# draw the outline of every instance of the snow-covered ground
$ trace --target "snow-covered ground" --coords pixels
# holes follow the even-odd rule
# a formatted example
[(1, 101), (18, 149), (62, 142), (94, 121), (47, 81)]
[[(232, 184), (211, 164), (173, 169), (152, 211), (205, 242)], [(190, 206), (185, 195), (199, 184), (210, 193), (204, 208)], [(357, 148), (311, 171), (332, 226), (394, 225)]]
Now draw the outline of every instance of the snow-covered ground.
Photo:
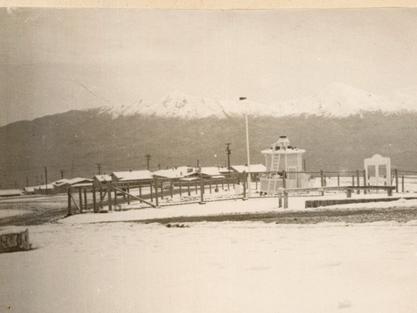
[[(347, 196), (339, 192), (321, 197), (289, 197), (288, 205), (288, 209), (279, 208), (277, 198), (256, 198), (245, 201), (241, 199), (222, 201), (207, 202), (204, 204), (195, 203), (167, 206), (163, 206), (159, 208), (148, 208), (136, 209), (141, 205), (137, 202), (133, 202), (129, 205), (125, 204), (122, 205), (123, 211), (111, 211), (105, 214), (91, 213), (77, 214), (59, 221), (63, 223), (70, 224), (123, 221), (137, 221), (151, 219), (190, 216), (208, 216), (226, 214), (251, 213), (284, 212), (304, 211), (308, 212), (322, 210), (323, 208), (311, 208), (305, 209), (305, 201), (312, 199), (343, 199)], [(399, 199), (401, 200), (386, 202), (378, 202), (355, 204), (350, 204), (324, 207), (325, 210), (332, 209), (338, 209), (377, 208), (392, 208), (417, 207), (417, 200), (411, 200)], [(386, 198), (386, 194), (352, 194), (352, 199), (359, 198), (375, 199), (376, 198)], [(394, 193), (394, 197), (400, 195)]]
[(149, 312), (154, 313), (171, 312), (339, 312), (345, 312), (414, 313), (417, 309), (417, 221), (404, 224), (392, 223), (353, 224), (281, 225), (249, 222), (189, 224), (190, 228), (170, 228), (157, 224), (118, 223), (77, 225), (53, 224), (30, 227), (31, 240), (38, 249), (27, 252), (0, 254), (0, 311), (21, 313), (78, 312), (98, 313), (115, 312)]

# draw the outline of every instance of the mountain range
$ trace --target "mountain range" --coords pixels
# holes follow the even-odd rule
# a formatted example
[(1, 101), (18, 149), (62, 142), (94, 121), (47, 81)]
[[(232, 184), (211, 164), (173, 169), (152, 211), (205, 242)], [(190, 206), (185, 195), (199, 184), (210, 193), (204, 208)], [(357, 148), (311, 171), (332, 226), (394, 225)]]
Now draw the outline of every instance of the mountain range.
[(178, 91), (151, 105), (141, 100), (130, 106), (112, 106), (104, 105), (88, 110), (77, 110), (46, 116), (29, 121), (20, 121), (0, 127), (0, 187), (31, 185), (41, 183), (44, 179), (44, 166), (48, 167), (48, 181), (60, 178), (60, 170), (64, 171), (64, 177), (90, 176), (97, 172), (97, 164), (101, 165), (102, 172), (146, 168), (145, 154), (151, 154), (151, 169), (183, 165), (195, 165), (198, 159), (201, 166), (218, 165), (224, 166), (226, 161), (225, 144), (231, 143), (233, 164), (245, 164), (245, 149), (244, 112), (249, 114), (250, 143), (252, 163), (264, 163), (260, 151), (269, 146), (281, 135), (288, 135), (292, 145), (306, 149), (306, 164), (308, 170), (350, 170), (363, 168), (363, 158), (379, 153), (391, 157), (393, 166), (402, 169), (417, 170), (417, 113), (412, 89), (386, 98), (339, 83), (334, 84), (314, 95), (275, 105), (258, 104), (250, 100), (240, 101), (217, 100), (185, 95)]

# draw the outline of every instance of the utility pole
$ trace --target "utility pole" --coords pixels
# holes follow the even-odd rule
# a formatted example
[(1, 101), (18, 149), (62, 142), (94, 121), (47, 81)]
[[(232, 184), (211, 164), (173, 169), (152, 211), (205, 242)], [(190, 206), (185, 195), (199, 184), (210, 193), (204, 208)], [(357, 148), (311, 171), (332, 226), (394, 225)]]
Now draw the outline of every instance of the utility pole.
[(64, 171), (62, 168), (60, 171), (61, 179), (65, 178), (64, 177)]
[(151, 155), (150, 154), (146, 154), (145, 157), (146, 158), (147, 170), (151, 169), (150, 168), (150, 163)]
[(227, 169), (229, 170), (231, 169), (230, 160), (231, 151), (230, 146), (231, 143), (226, 143), (226, 147), (227, 159)]
[(96, 163), (98, 174), (99, 175), (101, 175), (101, 163)]
[(45, 193), (47, 193), (48, 183), (48, 171), (46, 166), (44, 166), (44, 170), (45, 184)]
[[(250, 165), (250, 153), (249, 146), (250, 148), (249, 141), (249, 134), (248, 119), (247, 108), (245, 108), (245, 124), (246, 136), (246, 140), (247, 160), (247, 169), (248, 174), (247, 176), (248, 190), (248, 195), (250, 198), (251, 194), (251, 189), (250, 182), (251, 184)], [(239, 101), (243, 101), (247, 99), (246, 97), (241, 97), (240, 96)]]

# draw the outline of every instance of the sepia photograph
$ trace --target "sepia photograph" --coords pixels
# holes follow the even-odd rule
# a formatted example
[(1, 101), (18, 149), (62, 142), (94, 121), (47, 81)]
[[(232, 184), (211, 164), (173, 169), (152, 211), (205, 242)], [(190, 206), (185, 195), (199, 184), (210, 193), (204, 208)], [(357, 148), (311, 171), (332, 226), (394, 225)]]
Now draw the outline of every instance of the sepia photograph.
[(231, 8), (72, 7), (0, 6), (0, 313), (332, 313), (417, 313), (417, 7), (333, 7)]

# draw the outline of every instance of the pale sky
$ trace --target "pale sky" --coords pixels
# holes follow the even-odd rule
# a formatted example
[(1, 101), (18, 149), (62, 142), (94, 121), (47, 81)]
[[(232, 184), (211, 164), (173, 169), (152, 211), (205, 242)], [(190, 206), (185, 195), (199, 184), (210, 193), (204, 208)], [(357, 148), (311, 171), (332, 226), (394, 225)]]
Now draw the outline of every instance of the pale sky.
[(248, 11), (176, 11), (123, 9), (0, 9), (0, 125), (23, 119), (31, 119), (48, 114), (103, 105), (131, 104), (143, 99), (147, 102), (156, 102), (175, 91), (191, 95), (221, 99), (234, 99), (243, 95), (254, 101), (272, 104), (281, 101), (311, 94), (334, 82), (342, 82), (383, 96), (403, 88), (417, 88), (417, 9), (355, 9)]

